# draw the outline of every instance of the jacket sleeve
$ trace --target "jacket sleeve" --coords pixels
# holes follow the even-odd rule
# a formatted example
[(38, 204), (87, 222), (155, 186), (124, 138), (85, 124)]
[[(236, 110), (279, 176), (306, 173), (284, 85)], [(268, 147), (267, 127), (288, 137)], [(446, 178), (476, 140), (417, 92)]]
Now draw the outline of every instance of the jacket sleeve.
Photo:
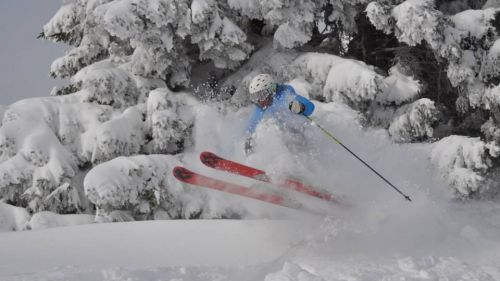
[(263, 116), (263, 110), (257, 106), (255, 104), (255, 108), (253, 113), (250, 119), (246, 129), (245, 132), (245, 138), (252, 137), (250, 136), (254, 133), (257, 126), (261, 120)]
[(296, 93), (293, 87), (292, 86), (288, 86), (288, 90), (291, 92), (294, 97), (294, 99), (304, 105), (304, 110), (301, 114), (306, 116), (310, 116), (313, 112), (315, 108), (314, 104), (311, 101), (304, 97)]

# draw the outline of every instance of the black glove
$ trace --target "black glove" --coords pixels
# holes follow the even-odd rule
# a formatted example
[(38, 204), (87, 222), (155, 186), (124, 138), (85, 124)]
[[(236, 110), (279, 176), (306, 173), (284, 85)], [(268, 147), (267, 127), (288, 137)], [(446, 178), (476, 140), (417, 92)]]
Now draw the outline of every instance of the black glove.
[(304, 112), (305, 111), (305, 107), (304, 104), (303, 104), (298, 101), (294, 100), (289, 104), (289, 108), (293, 113), (300, 114)]
[(249, 137), (249, 139), (248, 137), (245, 143), (245, 154), (248, 155), (252, 153), (253, 153), (254, 142), (253, 138)]

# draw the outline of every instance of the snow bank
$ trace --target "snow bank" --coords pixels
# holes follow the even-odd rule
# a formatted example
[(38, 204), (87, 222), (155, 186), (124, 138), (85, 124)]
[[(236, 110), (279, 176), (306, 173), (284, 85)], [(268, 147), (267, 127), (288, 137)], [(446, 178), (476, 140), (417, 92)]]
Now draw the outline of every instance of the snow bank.
[(498, 269), (493, 267), (477, 267), (465, 261), (451, 257), (441, 257), (429, 256), (420, 258), (407, 256), (407, 257), (379, 260), (375, 261), (371, 260), (357, 259), (356, 262), (350, 261), (335, 260), (331, 261), (323, 260), (312, 262), (305, 260), (283, 262), (282, 269), (266, 275), (264, 281), (280, 281), (284, 280), (289, 281), (295, 280), (308, 281), (347, 280), (433, 280), (460, 280), (464, 278), (469, 278), (473, 280), (492, 281), (498, 279)]
[(45, 211), (43, 212), (35, 213), (31, 218), (28, 224), (27, 223), (27, 228), (33, 230), (37, 230), (49, 228), (73, 226), (85, 224), (89, 224), (94, 222), (94, 217), (96, 216), (90, 215), (80, 214), (74, 215), (76, 214), (62, 215), (51, 212)]
[(11, 231), (22, 230), (26, 229), (27, 224), (30, 218), (30, 216), (28, 212), (25, 208), (17, 207), (4, 203), (0, 201), (0, 232)]
[(25, 208), (17, 207), (0, 202), (0, 232), (27, 230), (36, 230), (48, 228), (68, 226), (73, 226), (83, 224), (89, 224), (94, 222), (94, 215), (76, 214), (62, 215), (46, 211), (40, 212), (30, 215)]
[[(0, 279), (7, 280), (18, 277), (28, 280), (38, 280), (46, 274), (50, 275), (47, 280), (86, 280), (108, 280), (102, 275), (122, 268), (132, 270), (141, 268), (155, 271), (161, 268), (182, 273), (197, 268), (205, 268), (198, 280), (205, 280), (212, 267), (228, 268), (233, 267), (239, 270), (273, 261), (278, 258), (306, 235), (309, 228), (315, 225), (316, 221), (303, 222), (290, 220), (171, 220), (164, 221), (82, 225), (22, 232), (0, 233), (0, 248), (3, 252), (0, 256)], [(169, 274), (163, 271), (164, 275), (155, 278), (143, 276), (137, 280), (162, 280)]]

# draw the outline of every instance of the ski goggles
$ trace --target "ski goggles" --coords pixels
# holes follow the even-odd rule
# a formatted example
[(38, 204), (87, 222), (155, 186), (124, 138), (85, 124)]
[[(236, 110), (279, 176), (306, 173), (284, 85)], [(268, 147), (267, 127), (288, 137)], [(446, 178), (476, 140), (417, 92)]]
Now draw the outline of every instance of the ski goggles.
[(257, 103), (258, 104), (265, 102), (269, 96), (274, 94), (275, 93), (277, 88), (277, 84), (276, 83), (272, 83), (267, 87), (266, 88), (259, 91), (254, 94), (254, 98), (253, 102)]

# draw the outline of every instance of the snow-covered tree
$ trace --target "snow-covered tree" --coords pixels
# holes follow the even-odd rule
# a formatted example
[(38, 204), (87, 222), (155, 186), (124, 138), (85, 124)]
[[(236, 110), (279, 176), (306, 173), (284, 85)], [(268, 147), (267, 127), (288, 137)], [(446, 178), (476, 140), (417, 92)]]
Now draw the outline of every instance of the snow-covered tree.
[[(424, 96), (434, 101), (437, 108), (445, 109), (444, 120), (452, 120), (456, 127), (455, 132), (475, 137), (480, 137), (491, 145), (480, 147), (485, 155), (491, 153), (490, 157), (498, 157), (494, 150), (500, 143), (495, 136), (499, 126), (496, 117), (497, 100), (495, 93), (499, 79), (498, 48), (499, 31), (497, 23), (500, 11), (493, 1), (475, 1), (450, 1), (409, 0), (405, 1), (371, 1), (366, 8), (366, 14), (372, 24), (379, 30), (396, 38), (403, 45), (395, 48), (407, 48), (411, 58), (416, 58), (417, 50), (431, 53), (430, 62), (434, 61), (434, 65), (437, 75), (429, 75), (421, 63), (414, 63), (406, 58), (398, 59), (399, 63), (408, 65), (417, 75), (421, 67), (419, 77), (424, 78)], [(476, 181), (470, 181), (469, 185), (480, 184)], [(473, 169), (468, 166), (463, 169)], [(445, 74), (446, 80), (442, 80)]]
[[(193, 133), (198, 118), (200, 102), (192, 92), (198, 85), (210, 78), (211, 93), (218, 95), (224, 111), (248, 104), (247, 85), (257, 72), (271, 73), (281, 81), (293, 84), (300, 93), (318, 101), (329, 103), (344, 103), (364, 116), (364, 124), (385, 128), (395, 142), (430, 141), (451, 135), (466, 135), (444, 141), (459, 152), (474, 146), (474, 159), (483, 159), (481, 165), (457, 164), (441, 152), (448, 145), (436, 145), (433, 154), (434, 162), (444, 169), (465, 169), (460, 183), (449, 182), (462, 195), (475, 193), (489, 176), (487, 171), (496, 167), (500, 153), (500, 103), (498, 88), (500, 80), (499, 1), (369, 0), (324, 0), (318, 1), (284, 0), (263, 1), (259, 0), (67, 0), (43, 29), (40, 37), (69, 44), (69, 50), (51, 64), (50, 73), (54, 78), (68, 78), (68, 85), (53, 89), (51, 97), (22, 101), (0, 109), (0, 198), (12, 204), (25, 207), (34, 212), (47, 210), (62, 213), (74, 213), (92, 210), (94, 203), (105, 216), (133, 219), (161, 217), (164, 210), (171, 217), (188, 217), (197, 212), (202, 216), (220, 216), (225, 211), (202, 207), (202, 202), (188, 211), (183, 209), (183, 189), (154, 171), (164, 167), (155, 164), (158, 159), (141, 154), (179, 154), (194, 144)], [(90, 174), (101, 173), (127, 174), (133, 169), (133, 184), (90, 181)], [(116, 191), (113, 198), (107, 197), (106, 186)], [(147, 175), (152, 184), (138, 185)], [(84, 189), (82, 180), (88, 172)], [(198, 193), (191, 198), (202, 198)]]
[[(180, 151), (191, 144), (190, 131), (194, 121), (191, 108), (197, 103), (186, 94), (176, 94), (165, 88), (189, 84), (191, 67), (202, 60), (210, 60), (215, 67), (234, 68), (247, 57), (252, 48), (246, 41), (246, 34), (221, 10), (217, 1), (123, 0), (107, 1), (67, 0), (50, 21), (44, 26), (41, 37), (68, 43), (71, 47), (65, 55), (53, 62), (50, 72), (53, 77), (70, 79), (70, 85), (52, 91), (54, 97), (20, 102), (6, 108), (0, 131), (1, 164), (0, 197), (20, 206), (28, 206), (30, 211), (50, 210), (60, 212), (79, 212), (90, 208), (87, 198), (83, 192), (81, 175), (93, 166), (118, 157), (142, 153), (174, 153)], [(19, 126), (27, 129), (22, 133), (18, 131)]]
[[(246, 41), (246, 35), (230, 18), (220, 13), (219, 2), (209, 0), (179, 0), (175, 1), (157, 0), (153, 1), (137, 0), (93, 1), (78, 0), (66, 3), (44, 28), (41, 37), (67, 42), (76, 46), (64, 56), (54, 61), (51, 72), (54, 77), (69, 77), (84, 67), (100, 60), (109, 59), (115, 63), (113, 67), (123, 69), (134, 75), (151, 79), (162, 79), (172, 86), (185, 85), (189, 82), (192, 63), (198, 60), (211, 60), (218, 68), (233, 68), (247, 57), (252, 48)], [(199, 51), (198, 58), (194, 55)]]

